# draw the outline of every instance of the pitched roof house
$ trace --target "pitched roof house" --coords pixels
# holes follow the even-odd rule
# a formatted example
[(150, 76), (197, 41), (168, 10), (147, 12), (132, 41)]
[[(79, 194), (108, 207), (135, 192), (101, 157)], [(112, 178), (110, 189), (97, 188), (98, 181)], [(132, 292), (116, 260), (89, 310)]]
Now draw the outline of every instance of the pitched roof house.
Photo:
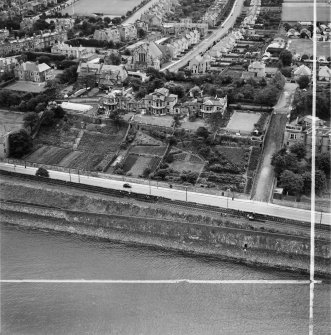
[(40, 64), (37, 62), (27, 62), (19, 64), (15, 67), (14, 73), (15, 71), (15, 76), (20, 80), (36, 82), (44, 82), (48, 80), (53, 79), (54, 75), (53, 76), (53, 71), (48, 65), (44, 63)]
[(321, 66), (319, 69), (318, 76), (319, 80), (321, 80), (330, 81), (331, 79), (331, 69), (329, 67), (325, 66)]
[(159, 116), (169, 114), (174, 114), (174, 108), (178, 100), (178, 96), (174, 94), (170, 94), (168, 88), (161, 88), (156, 90), (150, 94), (145, 96), (142, 100), (142, 110), (146, 113)]

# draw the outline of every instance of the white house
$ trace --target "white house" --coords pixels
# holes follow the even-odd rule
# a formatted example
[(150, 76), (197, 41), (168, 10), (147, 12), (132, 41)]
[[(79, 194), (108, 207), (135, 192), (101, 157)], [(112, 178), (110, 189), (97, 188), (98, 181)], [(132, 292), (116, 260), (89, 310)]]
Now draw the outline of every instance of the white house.
[(199, 55), (198, 55), (191, 60), (190, 61), (188, 67), (192, 74), (203, 74), (210, 70), (210, 66), (211, 58), (209, 55), (205, 54), (203, 57)]
[(321, 66), (319, 69), (318, 76), (319, 80), (328, 81), (330, 81), (331, 79), (331, 69), (329, 67), (325, 66)]
[(252, 62), (248, 67), (248, 72), (252, 73), (254, 77), (265, 77), (266, 73), (265, 72), (265, 64), (263, 62), (255, 61), (256, 62)]

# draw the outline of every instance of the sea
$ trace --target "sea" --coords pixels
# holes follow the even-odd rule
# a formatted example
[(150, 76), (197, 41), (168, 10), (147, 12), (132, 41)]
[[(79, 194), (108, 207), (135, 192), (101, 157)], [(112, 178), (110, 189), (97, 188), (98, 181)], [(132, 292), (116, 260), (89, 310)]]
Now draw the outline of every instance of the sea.
[[(74, 3), (74, 15), (90, 15), (96, 13), (102, 14), (105, 16), (115, 17), (124, 15), (127, 11), (131, 10), (136, 6), (141, 3), (142, 0), (80, 0)], [(62, 11), (63, 14), (68, 13), (71, 15), (73, 14), (73, 10), (72, 6), (66, 7), (66, 9)]]
[[(309, 320), (309, 285), (233, 283), (221, 284), (199, 283), (141, 283), (142, 280), (188, 279), (197, 280), (263, 280), (307, 279), (307, 276), (240, 265), (209, 258), (192, 256), (150, 248), (110, 242), (105, 240), (49, 231), (36, 230), (1, 224), (1, 280), (37, 279), (56, 280), (132, 280), (136, 283), (70, 283), (66, 282), (46, 283), (1, 283), (1, 334), (44, 335), (120, 334), (145, 335), (200, 335), (204, 334), (247, 335), (299, 335), (308, 334)], [(323, 281), (315, 286), (314, 311), (314, 335), (329, 335), (331, 327), (330, 318), (330, 282)]]

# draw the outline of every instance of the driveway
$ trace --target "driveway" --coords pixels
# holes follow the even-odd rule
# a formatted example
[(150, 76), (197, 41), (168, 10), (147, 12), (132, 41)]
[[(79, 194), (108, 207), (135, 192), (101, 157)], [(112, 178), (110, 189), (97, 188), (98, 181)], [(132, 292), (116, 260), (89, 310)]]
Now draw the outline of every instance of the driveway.
[(297, 85), (290, 83), (286, 83), (283, 91), (277, 103), (274, 107), (274, 111), (270, 121), (270, 123), (264, 142), (264, 148), (261, 166), (258, 173), (256, 186), (253, 192), (252, 198), (257, 201), (267, 202), (271, 199), (274, 178), (275, 176), (273, 167), (271, 164), (272, 155), (281, 148), (283, 143), (283, 137), (287, 120), (287, 116), (290, 112), (291, 105)]

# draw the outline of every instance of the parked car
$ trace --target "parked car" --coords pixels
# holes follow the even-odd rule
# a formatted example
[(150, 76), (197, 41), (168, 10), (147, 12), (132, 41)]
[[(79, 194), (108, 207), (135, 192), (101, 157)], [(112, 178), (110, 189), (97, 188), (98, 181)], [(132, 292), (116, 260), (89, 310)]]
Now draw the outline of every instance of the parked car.
[(123, 188), (132, 188), (132, 186), (130, 184), (126, 183), (124, 185), (123, 183)]

